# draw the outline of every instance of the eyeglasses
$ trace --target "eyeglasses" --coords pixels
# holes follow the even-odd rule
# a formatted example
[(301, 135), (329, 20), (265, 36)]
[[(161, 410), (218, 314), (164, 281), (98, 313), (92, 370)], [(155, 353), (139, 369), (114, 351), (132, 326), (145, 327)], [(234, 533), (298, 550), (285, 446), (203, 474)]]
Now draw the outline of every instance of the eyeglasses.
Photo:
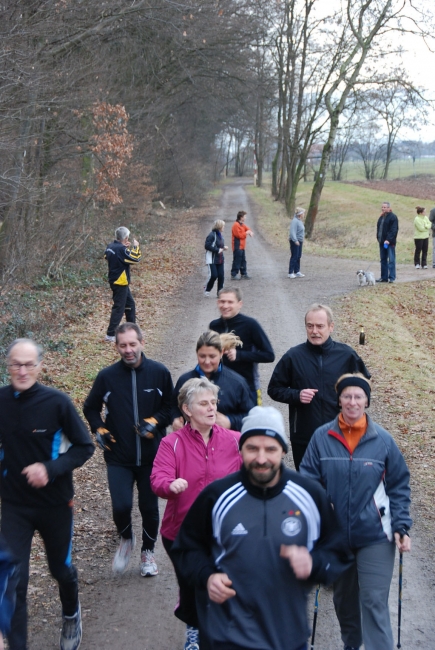
[(356, 401), (361, 401), (368, 398), (366, 398), (366, 395), (359, 395), (343, 394), (345, 395), (340, 395), (340, 399), (345, 401), (349, 401), (353, 398)]
[(9, 368), (14, 371), (18, 371), (23, 367), (30, 371), (40, 364), (31, 362), (23, 363), (17, 363), (16, 362), (8, 364), (8, 368)]

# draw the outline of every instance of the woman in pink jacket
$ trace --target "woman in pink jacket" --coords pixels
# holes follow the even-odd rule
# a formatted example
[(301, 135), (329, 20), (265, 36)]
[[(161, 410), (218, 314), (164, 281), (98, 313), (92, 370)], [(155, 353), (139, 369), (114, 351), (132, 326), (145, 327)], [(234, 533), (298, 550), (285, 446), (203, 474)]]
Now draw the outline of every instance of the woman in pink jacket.
[[(241, 463), (238, 442), (241, 433), (228, 430), (216, 424), (217, 398), (219, 388), (205, 378), (191, 378), (182, 386), (178, 396), (178, 405), (188, 423), (185, 426), (163, 438), (154, 461), (151, 477), (151, 487), (158, 496), (168, 500), (161, 527), (161, 534), (164, 547), (170, 557), (173, 543), (183, 520), (193, 502), (204, 487), (213, 481), (239, 470)], [(194, 589), (188, 585), (177, 574), (180, 590), (180, 601), (175, 610), (175, 615), (187, 624), (185, 650), (199, 650), (199, 638)]]

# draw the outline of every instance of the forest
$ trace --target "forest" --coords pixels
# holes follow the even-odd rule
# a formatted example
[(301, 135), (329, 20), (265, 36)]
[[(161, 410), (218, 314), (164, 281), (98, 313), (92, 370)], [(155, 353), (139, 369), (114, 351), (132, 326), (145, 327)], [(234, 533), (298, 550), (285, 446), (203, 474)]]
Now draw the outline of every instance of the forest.
[[(402, 128), (421, 128), (431, 116), (432, 108), (424, 89), (414, 85), (405, 65), (406, 54), (400, 42), (404, 33), (430, 42), (434, 31), (432, 10), (424, 0), (345, 0), (329, 3), (313, 0), (189, 0), (180, 3), (169, 0), (110, 0), (90, 2), (67, 0), (3, 0), (0, 8), (2, 51), (0, 62), (0, 284), (3, 289), (17, 282), (29, 283), (36, 277), (59, 279), (67, 266), (96, 253), (111, 227), (120, 223), (143, 224), (153, 200), (180, 208), (195, 205), (227, 170), (241, 176), (253, 159), (257, 185), (262, 186), (265, 164), (270, 160), (273, 198), (284, 203), (288, 214), (293, 211), (299, 183), (305, 179), (313, 152), (319, 160), (307, 216), (307, 236), (312, 233), (324, 183), (332, 163), (339, 180), (340, 162), (351, 148), (370, 160), (370, 148), (379, 151), (377, 173), (386, 179)], [(407, 148), (408, 155), (415, 155), (418, 135)]]

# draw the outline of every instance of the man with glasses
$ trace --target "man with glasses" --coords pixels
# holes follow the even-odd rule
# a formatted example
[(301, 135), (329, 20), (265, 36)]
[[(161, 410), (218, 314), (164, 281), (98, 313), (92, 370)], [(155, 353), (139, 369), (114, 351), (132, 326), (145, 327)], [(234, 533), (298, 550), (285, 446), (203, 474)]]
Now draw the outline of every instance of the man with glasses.
[(290, 436), (293, 457), (296, 469), (298, 469), (313, 433), (320, 426), (334, 419), (340, 411), (334, 386), (337, 380), (342, 374), (360, 372), (370, 379), (370, 374), (358, 354), (348, 345), (335, 341), (331, 337), (334, 327), (332, 310), (328, 306), (315, 303), (308, 308), (305, 317), (305, 324), (307, 335), (307, 341), (288, 350), (277, 364), (268, 386), (268, 394), (272, 400), (289, 404)]
[(60, 640), (60, 650), (77, 650), (81, 642), (82, 628), (78, 588), (77, 572), (71, 560), (73, 509), (73, 492), (72, 471), (86, 462), (93, 454), (94, 448), (88, 432), (69, 398), (65, 394), (37, 382), (42, 368), (42, 352), (38, 345), (30, 339), (16, 339), (7, 351), (7, 364), (11, 384), (0, 389), (0, 408), (2, 416), (0, 421), (1, 497), (1, 531), (20, 564), (16, 606), (8, 639), (10, 650), (27, 650), (27, 614), (26, 599), (29, 576), (29, 562), (32, 539), (36, 529), (40, 534), (45, 546), (50, 572), (59, 584), (63, 623)]

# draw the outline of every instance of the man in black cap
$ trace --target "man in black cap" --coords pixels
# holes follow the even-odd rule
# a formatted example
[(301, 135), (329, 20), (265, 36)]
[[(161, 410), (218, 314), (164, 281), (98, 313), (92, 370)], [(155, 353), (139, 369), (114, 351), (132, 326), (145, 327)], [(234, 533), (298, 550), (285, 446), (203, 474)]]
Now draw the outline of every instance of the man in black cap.
[(284, 466), (283, 461), (288, 445), (282, 415), (274, 408), (256, 406), (244, 420), (239, 444), (243, 461), (242, 470), (211, 484), (202, 491), (186, 516), (173, 548), (179, 572), (196, 585), (198, 614), (200, 625), (200, 647), (215, 650), (246, 650), (257, 646), (265, 650), (305, 650), (309, 632), (306, 612), (308, 587), (320, 581), (330, 584), (347, 566), (347, 557), (341, 553), (334, 513), (322, 488)]

